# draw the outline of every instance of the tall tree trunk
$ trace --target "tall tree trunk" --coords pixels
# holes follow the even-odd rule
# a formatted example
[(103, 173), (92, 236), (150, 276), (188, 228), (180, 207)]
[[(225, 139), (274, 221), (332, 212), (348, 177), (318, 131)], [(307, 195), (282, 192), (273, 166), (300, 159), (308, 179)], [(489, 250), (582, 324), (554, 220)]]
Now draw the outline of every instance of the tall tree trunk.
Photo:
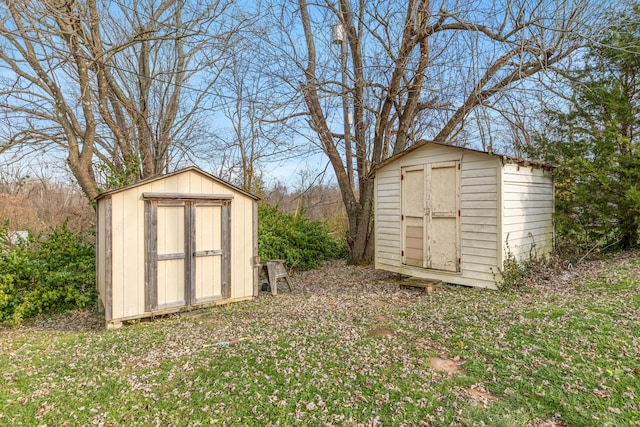
[(353, 216), (353, 228), (350, 227), (350, 236), (352, 236), (351, 247), (351, 257), (350, 261), (355, 264), (359, 264), (371, 261), (374, 253), (374, 234), (372, 213), (373, 207), (373, 196), (374, 180), (370, 178), (363, 181), (362, 192), (361, 192), (357, 210), (349, 217)]
[[(490, 98), (507, 93), (515, 83), (559, 62), (581, 45), (581, 41), (570, 37), (571, 31), (581, 26), (579, 19), (588, 8), (588, 0), (562, 0), (555, 9), (540, 8), (541, 3), (505, 5), (501, 8), (489, 8), (484, 12), (495, 13), (500, 10), (503, 15), (490, 26), (485, 24), (476, 5), (461, 3), (452, 12), (443, 4), (433, 5), (430, 0), (408, 0), (405, 8), (387, 8), (385, 3), (352, 2), (345, 0), (319, 2), (312, 6), (305, 0), (297, 0), (306, 51), (306, 64), (300, 61), (295, 43), (296, 65), (305, 72), (301, 90), (309, 120), (334, 171), (348, 218), (351, 261), (357, 263), (370, 260), (374, 252), (374, 233), (373, 220), (374, 188), (371, 169), (390, 156), (401, 152), (422, 136), (412, 134), (415, 123), (430, 112), (437, 117), (437, 125), (431, 125), (432, 139), (445, 144), (464, 127), (465, 120), (477, 106), (486, 105)], [(326, 77), (337, 71), (318, 67), (319, 57), (327, 61), (325, 66), (334, 67), (326, 53), (318, 54), (315, 41), (322, 26), (316, 27), (309, 7), (315, 7), (333, 15), (343, 27), (350, 53), (350, 66), (348, 83), (343, 77), (341, 84)], [(332, 133), (328, 123), (335, 127), (333, 109), (340, 103), (328, 101), (333, 97), (341, 97), (345, 102), (345, 93), (349, 93), (350, 108), (354, 114), (354, 135), (357, 181), (350, 180), (349, 147), (338, 145), (349, 136)], [(436, 88), (428, 87), (434, 94), (430, 98), (422, 92), (428, 79), (440, 80), (442, 71), (449, 80), (462, 74), (464, 82), (454, 87), (462, 89), (449, 95), (455, 99), (440, 100)], [(370, 50), (381, 56), (373, 58), (363, 54), (361, 44), (366, 38)], [(465, 44), (470, 46), (469, 58), (461, 58), (458, 49)], [(552, 18), (556, 27), (541, 27), (540, 23)], [(443, 66), (442, 56), (451, 54), (449, 65)], [(491, 45), (492, 49), (476, 49), (477, 43)], [(345, 61), (340, 61), (340, 72), (344, 70)]]

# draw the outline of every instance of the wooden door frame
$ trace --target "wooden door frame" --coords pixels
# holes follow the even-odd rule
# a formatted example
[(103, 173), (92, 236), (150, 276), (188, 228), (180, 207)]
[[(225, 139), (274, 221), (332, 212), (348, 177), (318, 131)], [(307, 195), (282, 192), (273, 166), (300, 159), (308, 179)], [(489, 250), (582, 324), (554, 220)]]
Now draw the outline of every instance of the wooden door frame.
[(427, 250), (428, 256), (427, 268), (437, 270), (432, 266), (431, 251), (431, 239), (433, 223), (433, 209), (431, 205), (432, 189), (432, 169), (453, 167), (455, 171), (455, 185), (456, 193), (455, 197), (456, 203), (455, 222), (456, 226), (455, 237), (456, 255), (455, 264), (456, 268), (455, 271), (450, 270), (438, 269), (438, 271), (461, 272), (461, 178), (461, 160), (451, 160), (449, 161), (433, 162), (425, 164), (425, 184), (427, 197), (425, 201), (428, 213), (426, 221), (427, 237)]
[(426, 232), (427, 226), (427, 222), (425, 217), (426, 213), (426, 199), (429, 194), (426, 183), (426, 177), (427, 169), (425, 164), (419, 164), (415, 165), (409, 165), (400, 168), (401, 180), (401, 250), (401, 262), (403, 265), (412, 266), (406, 263), (406, 221), (405, 216), (406, 212), (404, 207), (405, 203), (405, 189), (404, 176), (406, 172), (422, 170), (423, 172), (423, 204), (422, 208), (423, 212), (422, 219), (423, 217), (423, 254), (422, 266), (417, 268), (427, 268), (427, 237)]
[[(457, 209), (456, 226), (456, 268), (455, 273), (461, 272), (461, 167), (462, 161), (456, 160), (433, 162), (429, 162), (405, 166), (400, 168), (401, 182), (401, 252), (401, 261), (402, 265), (410, 266), (405, 261), (406, 242), (405, 219), (405, 210), (404, 205), (405, 201), (405, 186), (403, 178), (406, 172), (422, 170), (424, 178), (423, 187), (423, 208), (424, 212), (423, 221), (423, 262), (422, 267), (416, 268), (432, 269), (431, 257), (432, 211), (431, 201), (432, 193), (431, 173), (433, 168), (454, 167), (456, 178), (456, 205)], [(437, 270), (440, 271), (448, 271), (454, 273), (454, 271), (446, 270)]]
[[(208, 200), (204, 201), (194, 201), (190, 203), (190, 225), (188, 229), (190, 232), (188, 238), (192, 255), (190, 259), (189, 273), (190, 293), (189, 299), (190, 305), (205, 303), (211, 301), (230, 298), (230, 231), (230, 200)], [(221, 298), (213, 296), (212, 297), (196, 298), (196, 282), (195, 278), (196, 266), (196, 258), (199, 256), (196, 250), (196, 208), (199, 206), (221, 206)]]
[(150, 312), (170, 307), (159, 307), (157, 290), (158, 258), (157, 250), (158, 224), (158, 206), (184, 206), (185, 260), (185, 273), (184, 306), (189, 306), (211, 301), (220, 298), (203, 298), (196, 300), (196, 293), (194, 276), (195, 268), (195, 225), (196, 205), (221, 206), (221, 248), (222, 252), (221, 269), (221, 289), (222, 299), (230, 299), (231, 269), (231, 220), (230, 209), (233, 196), (221, 194), (202, 194), (192, 195), (168, 193), (143, 193), (144, 207), (145, 247), (145, 311)]

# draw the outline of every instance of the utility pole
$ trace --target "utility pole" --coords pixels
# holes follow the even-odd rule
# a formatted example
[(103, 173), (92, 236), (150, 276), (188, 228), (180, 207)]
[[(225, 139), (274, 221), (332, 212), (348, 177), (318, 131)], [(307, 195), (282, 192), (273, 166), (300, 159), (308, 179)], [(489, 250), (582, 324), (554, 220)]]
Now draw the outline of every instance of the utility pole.
[(347, 175), (352, 188), (354, 188), (354, 178), (352, 154), (351, 139), (350, 129), (351, 121), (349, 110), (348, 84), (347, 67), (348, 54), (347, 43), (344, 27), (341, 23), (332, 26), (332, 43), (340, 45), (341, 51), (341, 59), (342, 88), (341, 92), (343, 107), (344, 136), (345, 150), (345, 160), (347, 168)]

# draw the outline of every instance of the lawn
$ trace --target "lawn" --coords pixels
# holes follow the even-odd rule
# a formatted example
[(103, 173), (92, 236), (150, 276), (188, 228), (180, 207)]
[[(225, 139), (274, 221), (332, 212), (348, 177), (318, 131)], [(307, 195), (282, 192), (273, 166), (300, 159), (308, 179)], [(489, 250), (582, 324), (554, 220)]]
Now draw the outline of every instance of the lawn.
[(22, 326), (0, 329), (0, 425), (340, 425), (635, 426), (640, 418), (640, 253), (632, 252), (566, 269), (556, 265), (537, 272), (525, 289), (507, 293), (446, 285), (427, 295), (418, 289), (400, 289), (398, 278), (366, 267), (350, 267), (337, 263), (294, 277), (294, 292), (282, 292), (275, 298), (263, 292), (257, 300), (223, 306), (131, 324), (114, 331), (103, 330), (101, 319), (91, 312), (79, 312), (43, 319)]

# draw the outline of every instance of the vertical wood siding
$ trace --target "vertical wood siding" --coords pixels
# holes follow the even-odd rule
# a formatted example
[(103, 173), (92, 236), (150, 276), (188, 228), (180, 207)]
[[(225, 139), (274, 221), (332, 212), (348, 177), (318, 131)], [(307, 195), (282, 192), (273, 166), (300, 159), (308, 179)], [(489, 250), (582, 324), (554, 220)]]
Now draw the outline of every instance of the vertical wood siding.
[[(237, 299), (253, 296), (254, 273), (253, 260), (255, 243), (253, 234), (255, 229), (253, 216), (255, 200), (194, 170), (190, 170), (110, 194), (112, 217), (112, 264), (111, 273), (113, 286), (111, 292), (113, 308), (112, 319), (142, 317), (147, 310), (145, 306), (145, 268), (149, 268), (145, 263), (145, 204), (142, 193), (220, 194), (233, 195), (233, 199), (230, 204), (230, 253), (229, 268), (226, 274), (229, 285), (229, 294), (226, 298)], [(103, 286), (105, 271), (103, 270), (105, 249), (101, 247), (103, 239), (98, 239), (98, 287)], [(99, 200), (98, 207), (99, 217), (102, 217), (106, 198)], [(103, 232), (102, 220), (98, 220), (98, 232)]]

